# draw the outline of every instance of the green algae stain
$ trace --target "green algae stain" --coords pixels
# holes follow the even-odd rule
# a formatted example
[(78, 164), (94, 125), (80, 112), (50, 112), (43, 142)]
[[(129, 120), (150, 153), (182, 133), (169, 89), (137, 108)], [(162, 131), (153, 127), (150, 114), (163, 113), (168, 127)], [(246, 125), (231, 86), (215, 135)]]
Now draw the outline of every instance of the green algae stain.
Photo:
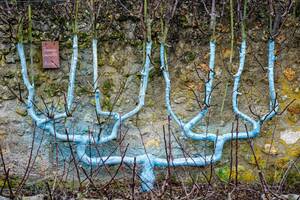
[(223, 181), (227, 182), (231, 181), (229, 179), (233, 180), (236, 176), (236, 172), (238, 175), (238, 180), (245, 183), (250, 183), (256, 180), (256, 177), (252, 170), (242, 165), (238, 165), (238, 170), (233, 166), (231, 171), (229, 166), (226, 166), (216, 169), (216, 175)]

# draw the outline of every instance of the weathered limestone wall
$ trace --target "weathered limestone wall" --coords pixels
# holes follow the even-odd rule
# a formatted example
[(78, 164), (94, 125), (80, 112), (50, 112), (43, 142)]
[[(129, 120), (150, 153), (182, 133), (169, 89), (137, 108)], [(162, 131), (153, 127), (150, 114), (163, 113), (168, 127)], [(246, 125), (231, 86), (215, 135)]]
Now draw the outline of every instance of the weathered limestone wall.
[[(300, 153), (300, 64), (298, 57), (300, 50), (300, 23), (289, 19), (276, 42), (276, 53), (278, 57), (275, 68), (276, 74), (275, 83), (281, 110), (295, 98), (292, 105), (282, 114), (264, 125), (261, 135), (254, 140), (254, 148), (259, 165), (266, 171), (268, 180), (280, 180), (290, 161), (298, 157)], [(143, 63), (143, 40), (141, 36), (140, 22), (129, 19), (125, 20), (121, 17), (113, 22), (111, 27), (99, 40), (99, 59), (100, 87), (103, 95), (102, 104), (105, 110), (113, 108), (114, 111), (126, 112), (136, 105), (139, 86), (140, 71)], [(16, 43), (1, 32), (0, 53), (0, 137), (4, 156), (13, 174), (20, 175), (24, 172), (29, 157), (33, 133), (33, 124), (23, 104), (19, 102), (11, 90), (18, 94), (18, 85), (20, 85), (22, 97), (26, 98), (27, 94), (20, 76), (20, 63), (16, 50)], [(209, 44), (209, 37), (192, 26), (188, 16), (182, 15), (178, 20), (179, 28), (171, 32), (169, 54), (169, 64), (172, 86), (172, 100), (174, 109), (179, 116), (189, 119), (200, 110), (194, 94), (203, 99), (204, 84), (197, 76), (196, 69), (204, 78), (208, 72)], [(33, 22), (34, 48), (34, 64), (29, 70), (37, 89), (37, 97), (42, 96), (50, 107), (52, 102), (59, 109), (63, 109), (64, 104), (63, 95), (67, 90), (70, 61), (72, 51), (70, 31), (59, 32), (60, 22), (35, 18)], [(158, 29), (153, 29), (154, 44), (152, 60), (153, 68), (150, 77), (145, 106), (139, 114), (125, 123), (123, 129), (129, 129), (120, 148), (121, 152), (129, 142), (128, 155), (139, 155), (145, 151), (165, 158), (163, 132), (163, 126), (169, 126), (164, 99), (164, 81), (159, 68), (159, 46), (157, 38)], [(212, 105), (208, 118), (200, 124), (197, 130), (203, 132), (207, 129), (211, 132), (219, 133), (230, 132), (232, 123), (235, 119), (232, 111), (231, 98), (233, 82), (232, 75), (238, 67), (238, 52), (240, 39), (236, 39), (233, 65), (229, 66), (230, 42), (230, 33), (227, 24), (219, 24), (217, 29), (216, 80), (214, 84), (220, 83), (216, 88), (212, 96)], [(261, 24), (250, 25), (245, 71), (242, 76), (240, 106), (243, 111), (250, 114), (249, 105), (258, 115), (267, 112), (268, 104), (268, 86), (266, 69), (267, 63), (267, 29)], [(91, 37), (88, 18), (83, 13), (79, 25), (79, 62), (76, 80), (76, 101), (78, 105), (73, 117), (66, 121), (69, 127), (86, 132), (97, 124), (92, 89), (92, 74)], [(33, 172), (34, 177), (46, 177), (52, 174), (52, 168), (56, 161), (56, 142), (37, 129), (34, 150), (38, 149), (41, 142), (40, 150)], [(252, 182), (258, 179), (254, 157), (247, 142), (241, 141), (239, 145), (239, 176), (242, 181)], [(57, 70), (42, 70), (41, 41), (48, 39), (58, 39), (60, 43), (61, 68)], [(215, 167), (217, 176), (225, 181), (229, 178), (230, 144), (225, 144), (223, 159)], [(194, 155), (200, 155), (203, 150), (203, 144), (181, 138), (178, 127), (171, 122), (171, 127), (187, 151)], [(68, 145), (60, 143), (59, 163), (69, 157)], [(113, 141), (100, 147), (104, 155), (117, 146), (117, 142)], [(174, 157), (183, 155), (178, 144), (172, 139)], [(300, 179), (296, 172), (288, 179), (292, 183)], [(46, 109), (40, 97), (36, 99), (38, 108)], [(117, 102), (113, 103), (125, 83), (125, 88)], [(1, 25), (1, 29), (11, 29), (6, 25)], [(240, 130), (244, 130), (244, 124), (240, 123)], [(29, 45), (25, 45), (29, 56)]]

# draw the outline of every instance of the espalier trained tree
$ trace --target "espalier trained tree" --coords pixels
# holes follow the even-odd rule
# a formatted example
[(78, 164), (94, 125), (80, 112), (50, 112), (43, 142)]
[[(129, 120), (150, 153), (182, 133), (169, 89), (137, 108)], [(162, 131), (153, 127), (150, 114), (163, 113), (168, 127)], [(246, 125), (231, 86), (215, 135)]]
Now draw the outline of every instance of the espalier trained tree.
[[(29, 80), (21, 30), (19, 36), (19, 40), (17, 47), (21, 63), (23, 81), (28, 91), (28, 96), (26, 105), (28, 113), (37, 126), (50, 135), (62, 141), (74, 142), (76, 144), (78, 159), (83, 162), (89, 165), (115, 165), (125, 163), (128, 165), (139, 165), (142, 169), (139, 176), (142, 183), (142, 191), (150, 191), (154, 186), (155, 179), (154, 170), (155, 167), (161, 168), (171, 166), (171, 167), (182, 166), (205, 166), (216, 162), (221, 159), (223, 148), (225, 143), (231, 140), (253, 138), (259, 135), (263, 123), (268, 120), (272, 119), (278, 110), (278, 104), (276, 97), (274, 82), (274, 63), (275, 59), (274, 52), (275, 45), (273, 39), (270, 39), (268, 53), (268, 71), (269, 93), (270, 103), (269, 108), (269, 112), (259, 119), (254, 119), (239, 110), (238, 103), (239, 88), (241, 76), (244, 70), (246, 51), (246, 42), (245, 21), (247, 0), (245, 0), (242, 24), (242, 41), (240, 50), (239, 65), (238, 71), (234, 76), (234, 84), (232, 94), (232, 100), (233, 110), (236, 116), (246, 122), (252, 125), (252, 130), (247, 131), (247, 126), (245, 132), (217, 134), (211, 133), (197, 133), (193, 132), (193, 128), (205, 117), (209, 109), (213, 88), (216, 43), (215, 32), (216, 21), (215, 0), (212, 1), (211, 18), (211, 24), (212, 36), (210, 42), (210, 47), (209, 72), (208, 79), (205, 84), (205, 91), (204, 106), (197, 115), (190, 120), (186, 122), (179, 118), (172, 109), (170, 99), (171, 84), (165, 47), (168, 29), (169, 19), (162, 21), (162, 34), (160, 42), (160, 56), (161, 68), (165, 82), (165, 98), (167, 111), (171, 117), (179, 126), (183, 135), (188, 139), (199, 141), (209, 141), (214, 143), (215, 149), (212, 155), (203, 155), (195, 157), (173, 158), (172, 159), (160, 158), (150, 154), (145, 154), (134, 157), (128, 156), (116, 156), (92, 157), (86, 153), (87, 145), (92, 143), (99, 144), (105, 143), (117, 138), (120, 127), (123, 122), (138, 113), (145, 104), (145, 97), (148, 83), (151, 64), (150, 60), (152, 44), (151, 37), (151, 21), (147, 14), (147, 1), (144, 1), (144, 20), (146, 24), (146, 38), (145, 59), (143, 68), (137, 106), (132, 110), (122, 115), (116, 112), (103, 111), (101, 107), (101, 94), (98, 88), (97, 39), (95, 35), (92, 41), (93, 67), (93, 88), (95, 93), (96, 113), (99, 116), (105, 116), (113, 119), (112, 126), (107, 126), (106, 135), (102, 135), (95, 140), (88, 135), (81, 133), (74, 134), (70, 138), (67, 133), (61, 133), (56, 130), (54, 125), (57, 120), (68, 118), (71, 114), (73, 107), (74, 93), (77, 63), (78, 59), (77, 14), (76, 15), (74, 24), (73, 47), (73, 51), (69, 75), (69, 82), (66, 100), (65, 112), (55, 114), (51, 116), (44, 116), (38, 113), (35, 108), (35, 87), (33, 81)], [(76, 11), (78, 8), (78, 2), (77, 0)], [(175, 10), (172, 10), (173, 15)]]

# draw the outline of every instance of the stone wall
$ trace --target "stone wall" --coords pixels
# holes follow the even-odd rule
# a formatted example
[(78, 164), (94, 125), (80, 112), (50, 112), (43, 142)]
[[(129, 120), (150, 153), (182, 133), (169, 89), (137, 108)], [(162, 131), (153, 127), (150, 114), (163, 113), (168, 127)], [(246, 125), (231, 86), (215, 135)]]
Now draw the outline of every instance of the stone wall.
[[(0, 28), (8, 33), (1, 32), (0, 55), (0, 133), (2, 150), (12, 174), (19, 176), (23, 174), (29, 157), (33, 135), (35, 134), (34, 149), (39, 151), (32, 174), (36, 178), (51, 176), (57, 157), (62, 171), (64, 160), (70, 157), (69, 146), (63, 143), (57, 147), (54, 139), (47, 136), (38, 128), (34, 134), (34, 126), (23, 105), (16, 97), (21, 92), (22, 98), (26, 99), (27, 94), (20, 75), (20, 62), (16, 50), (16, 41), (8, 34), (10, 30), (17, 30), (17, 22), (11, 25), (3, 24)], [(300, 24), (291, 17), (286, 22), (281, 33), (276, 40), (276, 51), (277, 59), (275, 69), (276, 73), (275, 84), (281, 111), (295, 98), (293, 102), (283, 113), (264, 125), (260, 136), (254, 140), (254, 148), (258, 163), (265, 172), (269, 181), (279, 181), (292, 161), (300, 156), (300, 63), (298, 57), (300, 50)], [(103, 95), (102, 104), (104, 110), (111, 109), (123, 113), (136, 106), (139, 87), (139, 80), (143, 62), (143, 34), (141, 23), (137, 18), (124, 16), (116, 14), (105, 34), (99, 36), (98, 57), (100, 80), (99, 86)], [(204, 83), (197, 75), (196, 70), (205, 77), (208, 71), (209, 41), (207, 31), (200, 31), (205, 25), (193, 27), (192, 15), (186, 15), (184, 7), (182, 13), (178, 15), (176, 21), (177, 30), (171, 30), (169, 41), (168, 56), (172, 87), (172, 105), (177, 114), (185, 119), (189, 119), (199, 111), (199, 107), (194, 94), (203, 99)], [(59, 21), (47, 11), (38, 11), (35, 7), (33, 11), (44, 13), (41, 17), (33, 16), (33, 54), (34, 62), (29, 71), (37, 89), (37, 108), (46, 109), (41, 97), (45, 99), (47, 106), (55, 105), (59, 110), (64, 108), (64, 94), (67, 90), (70, 61), (72, 50), (70, 24), (64, 18)], [(129, 144), (128, 155), (139, 155), (145, 151), (165, 158), (163, 128), (169, 125), (164, 99), (164, 81), (159, 67), (158, 23), (154, 23), (153, 32), (154, 45), (152, 58), (153, 70), (151, 71), (145, 106), (139, 114), (125, 123), (123, 129), (127, 133), (121, 146), (115, 141), (100, 146), (103, 156), (116, 147), (121, 151)], [(209, 115), (196, 129), (200, 132), (208, 131), (221, 134), (230, 131), (235, 118), (232, 111), (231, 98), (233, 82), (232, 74), (237, 70), (240, 39), (236, 31), (233, 65), (229, 64), (230, 46), (230, 33), (228, 22), (221, 20), (217, 27), (216, 77), (215, 85), (219, 83), (212, 94), (212, 104)], [(255, 117), (250, 111), (249, 106), (259, 115), (268, 111), (268, 86), (266, 69), (267, 63), (267, 28), (259, 21), (248, 26), (248, 46), (245, 70), (242, 78), (240, 102), (241, 110)], [(85, 131), (97, 125), (92, 89), (92, 78), (91, 35), (88, 15), (82, 12), (79, 19), (79, 60), (76, 81), (76, 100), (77, 108), (73, 116), (67, 120), (67, 125), (77, 131)], [(247, 182), (258, 180), (254, 157), (247, 142), (239, 141), (239, 180)], [(57, 70), (46, 70), (42, 69), (41, 41), (52, 39), (60, 41), (60, 53), (61, 67)], [(185, 149), (193, 155), (202, 154), (205, 146), (211, 151), (211, 145), (182, 139), (176, 124), (171, 121), (173, 154), (174, 158), (183, 155), (174, 137), (181, 141)], [(230, 144), (225, 144), (223, 159), (215, 165), (216, 175), (223, 180), (227, 180), (229, 175), (230, 151)], [(291, 184), (299, 181), (299, 174), (295, 173), (288, 178)], [(99, 32), (106, 30), (99, 22)], [(29, 45), (26, 43), (26, 55), (29, 55)], [(244, 125), (241, 121), (239, 129), (244, 130)], [(125, 86), (119, 98), (115, 101), (124, 85)], [(59, 148), (58, 156), (55, 154)]]

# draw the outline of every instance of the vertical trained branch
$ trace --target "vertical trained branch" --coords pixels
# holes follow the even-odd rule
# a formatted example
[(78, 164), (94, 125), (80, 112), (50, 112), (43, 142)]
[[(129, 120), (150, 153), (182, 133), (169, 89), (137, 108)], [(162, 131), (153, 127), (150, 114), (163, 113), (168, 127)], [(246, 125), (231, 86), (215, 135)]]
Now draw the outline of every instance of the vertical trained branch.
[(233, 54), (234, 50), (234, 21), (233, 16), (234, 18), (233, 7), (233, 0), (230, 0), (230, 18), (231, 34), (231, 45), (230, 49), (231, 47), (230, 52), (230, 64), (232, 64), (233, 55), (234, 53)]
[(214, 41), (216, 40), (215, 34), (216, 20), (216, 4), (215, 0), (212, 0), (212, 4), (211, 13), (210, 28), (212, 33), (211, 40)]
[(79, 0), (75, 0), (75, 15), (74, 20), (73, 24), (74, 22), (73, 27), (73, 34), (77, 34), (78, 32), (78, 14)]
[(34, 76), (32, 72), (33, 72), (33, 57), (32, 36), (32, 13), (31, 6), (29, 3), (28, 8), (28, 18), (29, 22), (28, 29), (28, 37), (30, 45), (30, 50), (29, 54), (30, 58), (30, 67), (31, 75), (32, 83), (35, 83), (33, 82), (34, 80)]
[(91, 2), (91, 8), (92, 14), (91, 19), (92, 17), (92, 23), (91, 21), (92, 25), (92, 34), (95, 39), (97, 37), (96, 32), (96, 19), (95, 6), (94, 8), (95, 4), (94, 0), (90, 0)]
[[(32, 13), (31, 6), (29, 3), (28, 8), (28, 18), (29, 22), (28, 29), (28, 34), (30, 45), (32, 44)], [(30, 47), (30, 59), (32, 59), (32, 51)]]
[(23, 43), (23, 18), (20, 18), (20, 19), (18, 23), (18, 27), (17, 40), (19, 43)]
[(148, 4), (147, 0), (144, 0), (144, 20), (146, 24), (146, 41), (149, 42), (151, 41), (151, 20), (148, 16)]
[(246, 19), (247, 5), (247, 1), (249, 0), (244, 0), (243, 10), (242, 21), (241, 25), (242, 33), (242, 40), (246, 40), (247, 35), (245, 29), (246, 29), (245, 25), (246, 27), (245, 23)]

